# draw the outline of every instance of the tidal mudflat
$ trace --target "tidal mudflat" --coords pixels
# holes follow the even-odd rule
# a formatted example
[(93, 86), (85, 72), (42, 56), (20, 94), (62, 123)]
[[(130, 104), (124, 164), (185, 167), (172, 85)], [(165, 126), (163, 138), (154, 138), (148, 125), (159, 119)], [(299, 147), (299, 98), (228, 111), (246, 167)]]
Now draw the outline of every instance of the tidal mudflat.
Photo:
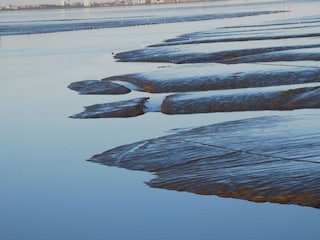
[[(238, 25), (218, 28), (212, 27), (207, 30), (184, 34), (140, 49), (117, 53), (114, 58), (120, 62), (156, 62), (172, 64), (155, 71), (112, 76), (91, 83), (95, 88), (117, 94), (117, 90), (105, 83), (119, 84), (131, 90), (151, 93), (148, 98), (141, 98), (86, 107), (86, 112), (71, 116), (75, 118), (131, 117), (158, 110), (165, 114), (183, 114), (272, 110), (320, 109), (320, 50), (319, 39), (320, 15), (313, 16), (296, 18), (250, 25)], [(147, 183), (153, 187), (164, 188), (201, 194), (212, 194), (261, 202), (287, 203), (320, 208), (319, 175), (320, 171), (319, 122), (319, 113), (315, 110), (314, 115), (275, 118), (269, 117), (230, 122), (199, 128), (157, 139), (148, 140), (116, 148), (92, 157), (89, 161), (136, 170), (155, 172), (157, 177)], [(156, 95), (160, 93), (165, 94), (162, 99)], [(282, 14), (275, 10), (272, 14)], [(155, 95), (158, 100), (151, 100)]]
[[(154, 92), (124, 80), (126, 75), (133, 79), (139, 74), (147, 79), (172, 79), (172, 86), (177, 85), (179, 76), (187, 77), (188, 69), (196, 71), (192, 75), (242, 76), (241, 72), (258, 76), (250, 70), (255, 68), (260, 76), (266, 76), (273, 71), (257, 71), (260, 65), (251, 62), (231, 64), (210, 62), (177, 64), (168, 62), (132, 62), (116, 60), (113, 56), (126, 52), (141, 50), (154, 45), (165, 45), (169, 42), (196, 32), (225, 31), (231, 28), (257, 25), (258, 29), (277, 22), (279, 30), (283, 24), (294, 23), (296, 18), (305, 23), (290, 26), (302, 31), (319, 14), (318, 2), (296, 1), (242, 2), (238, 1), (217, 1), (188, 4), (113, 8), (3, 12), (0, 18), (0, 110), (1, 114), (0, 135), (0, 188), (1, 196), (0, 213), (0, 239), (12, 240), (29, 239), (66, 240), (109, 239), (126, 240), (130, 239), (149, 240), (201, 239), (206, 240), (257, 239), (261, 240), (278, 239), (320, 239), (319, 225), (320, 215), (318, 208), (304, 206), (311, 203), (311, 193), (302, 190), (315, 186), (314, 179), (316, 172), (308, 169), (316, 157), (317, 145), (312, 145), (312, 128), (317, 128), (317, 122), (313, 122), (319, 113), (317, 108), (285, 110), (228, 111), (185, 114), (181, 113), (163, 114), (161, 108), (164, 101), (176, 104), (187, 107), (193, 102), (222, 98), (235, 92), (244, 98), (275, 95), (288, 100), (292, 93), (297, 94), (293, 101), (298, 102), (300, 91), (304, 91), (302, 105), (317, 92), (318, 82), (311, 80), (313, 73), (307, 69), (317, 69), (316, 61), (283, 61), (288, 67), (278, 64), (279, 70), (274, 72), (277, 76), (282, 70), (289, 83), (278, 85), (270, 79), (265, 81), (273, 84), (259, 86), (213, 89), (197, 89)], [(187, 148), (186, 158), (172, 159), (178, 164), (167, 169), (164, 161), (160, 161), (159, 171), (143, 169), (137, 171), (129, 170), (139, 167), (133, 153), (142, 154), (153, 146), (168, 146), (169, 136), (178, 137), (170, 142), (175, 151), (179, 151), (179, 146)], [(119, 20), (143, 18), (147, 20), (153, 17), (174, 17), (177, 22), (118, 27), (84, 30), (72, 30), (72, 23), (95, 21), (99, 19)], [(231, 178), (247, 187), (253, 180), (246, 176), (246, 168), (263, 183), (269, 184), (264, 174), (274, 172), (278, 182), (273, 190), (254, 186), (258, 191), (238, 191), (236, 197), (228, 196), (234, 186), (241, 190), (241, 185), (232, 185)], [(5, 34), (3, 25), (20, 25), (23, 29), (34, 26), (35, 22), (49, 25), (53, 20), (67, 31), (60, 32), (53, 28), (51, 33)], [(200, 143), (174, 143), (181, 136), (190, 136), (200, 132), (203, 127), (204, 136), (210, 128), (220, 137), (216, 148), (209, 146), (203, 151)], [(205, 193), (205, 171), (209, 160), (218, 155), (215, 163), (221, 166), (228, 163), (230, 167), (217, 172), (216, 179), (208, 178), (209, 184), (227, 188), (224, 196), (219, 194), (223, 191)], [(246, 16), (182, 22), (179, 17), (223, 13), (265, 12), (270, 13)], [(299, 191), (305, 198), (304, 205), (295, 194), (282, 195), (283, 204), (274, 203), (270, 196), (283, 187), (282, 175), (289, 178), (288, 184)], [(249, 165), (251, 157), (259, 154), (250, 149), (250, 139), (257, 141), (259, 135), (264, 135), (266, 142), (257, 151), (268, 149), (272, 157), (262, 156), (252, 159), (257, 166)], [(226, 146), (226, 141), (236, 150), (243, 150), (243, 155), (248, 156), (248, 163), (244, 158), (238, 159), (240, 152), (230, 153), (230, 162), (223, 160), (217, 147)], [(266, 144), (277, 132), (264, 133), (258, 124), (266, 122), (266, 130), (279, 129), (279, 142), (274, 150)], [(104, 117), (89, 118), (96, 112), (87, 107), (87, 119), (68, 118), (83, 111), (83, 106), (94, 106)], [(133, 148), (122, 159), (132, 158), (133, 162), (125, 161), (117, 167), (117, 154), (121, 150), (125, 151), (130, 144)], [(206, 161), (184, 163), (197, 155), (196, 151), (211, 154)], [(118, 117), (119, 111), (128, 112), (143, 109), (140, 115), (133, 117)], [(187, 177), (198, 184), (197, 189), (180, 181)], [(301, 74), (301, 82), (290, 83), (291, 75)], [(280, 159), (289, 151), (281, 146), (290, 146), (291, 159)], [(113, 152), (115, 158), (108, 157), (103, 160), (103, 152)], [(192, 168), (201, 172), (201, 179), (192, 173)], [(308, 186), (302, 185), (297, 176), (304, 181), (310, 180)], [(109, 167), (94, 163), (94, 159), (106, 163)], [(281, 39), (283, 46), (288, 46), (288, 39)], [(119, 80), (106, 80), (117, 76), (124, 76)], [(213, 165), (207, 171), (212, 173), (217, 165)], [(288, 142), (283, 141), (285, 136), (291, 136)], [(232, 169), (239, 171), (239, 175), (232, 174)], [(282, 94), (289, 91), (290, 95), (283, 98)], [(302, 73), (298, 71), (300, 65), (305, 69)], [(75, 82), (72, 87), (76, 92), (66, 87)], [(113, 118), (103, 114), (112, 112)], [(171, 172), (178, 177), (173, 181)], [(248, 132), (248, 136), (243, 136), (241, 132)], [(309, 42), (293, 43), (303, 45)], [(242, 138), (247, 145), (241, 145)], [(305, 53), (306, 49), (296, 49)], [(236, 168), (237, 162), (243, 165)], [(233, 126), (235, 134), (230, 133)], [(238, 132), (240, 140), (235, 139)], [(305, 147), (300, 151), (300, 144)]]
[[(184, 34), (175, 38), (136, 50), (118, 53), (113, 57), (121, 62), (162, 62), (174, 64), (153, 72), (145, 72), (108, 77), (101, 80), (89, 83), (96, 89), (108, 89), (114, 94), (123, 94), (107, 84), (118, 84), (133, 90), (151, 93), (150, 97), (96, 105), (87, 107), (85, 112), (72, 116), (72, 118), (134, 117), (149, 111), (147, 102), (152, 100), (153, 93), (168, 93), (153, 110), (168, 114), (185, 114), (219, 112), (271, 110), (319, 109), (320, 105), (320, 46), (319, 41), (320, 15), (307, 18), (293, 19), (250, 25), (224, 27)], [(276, 118), (268, 117), (230, 122), (199, 128), (157, 139), (148, 140), (116, 148), (94, 156), (89, 160), (107, 165), (153, 172), (158, 176), (149, 182), (149, 186), (203, 194), (212, 194), (261, 202), (287, 203), (320, 208), (319, 175), (320, 169), (319, 126), (319, 114), (316, 110), (314, 115)], [(282, 14), (274, 10), (273, 14)], [(86, 81), (74, 84), (86, 84)]]
[(312, 115), (289, 117), (266, 117), (249, 119), (211, 125), (204, 127), (196, 128), (183, 132), (119, 147), (94, 156), (89, 160), (102, 164), (130, 169), (154, 172), (157, 177), (146, 183), (152, 187), (163, 188), (180, 191), (186, 191), (204, 195), (214, 194), (219, 196), (237, 198), (260, 202), (288, 203), (320, 208), (320, 196), (319, 155), (320, 133), (319, 114)]

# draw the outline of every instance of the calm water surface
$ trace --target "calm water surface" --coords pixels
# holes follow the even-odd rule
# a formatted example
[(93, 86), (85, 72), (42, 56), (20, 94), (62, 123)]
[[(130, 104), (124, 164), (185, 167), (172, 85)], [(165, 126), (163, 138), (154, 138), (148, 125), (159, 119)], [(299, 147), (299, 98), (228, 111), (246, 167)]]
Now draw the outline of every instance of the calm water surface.
[[(81, 111), (83, 106), (128, 98), (128, 96), (80, 96), (66, 88), (72, 82), (87, 79), (99, 79), (112, 75), (156, 69), (164, 64), (118, 63), (113, 61), (111, 53), (138, 48), (191, 31), (209, 29), (212, 25), (223, 26), (242, 23), (253, 23), (251, 18), (166, 24), (83, 31), (13, 36), (1, 36), (0, 41), (0, 110), (1, 116), (0, 133), (0, 239), (8, 240), (15, 239), (194, 239), (320, 239), (320, 211), (313, 208), (265, 203), (260, 204), (239, 200), (154, 189), (147, 187), (143, 182), (153, 177), (151, 174), (106, 167), (84, 161), (93, 155), (116, 146), (170, 133), (170, 129), (203, 125), (218, 122), (264, 115), (285, 114), (294, 114), (297, 112), (283, 113), (272, 112), (203, 114), (179, 116), (168, 116), (157, 113), (150, 113), (136, 118), (122, 119), (75, 120), (67, 117)], [(1, 15), (1, 22), (62, 18), (58, 9), (56, 14), (49, 15), (34, 11)], [(75, 19), (79, 16), (94, 17), (103, 14), (102, 9), (75, 10), (70, 19)], [(280, 16), (259, 16), (254, 18), (255, 22), (289, 17), (284, 14)], [(133, 13), (126, 8), (118, 16), (131, 17)], [(147, 94), (132, 92), (130, 97), (142, 96)], [(140, 10), (134, 14), (144, 15), (146, 11)], [(163, 8), (159, 10), (152, 8), (160, 16)], [(197, 11), (205, 8), (201, 4)]]

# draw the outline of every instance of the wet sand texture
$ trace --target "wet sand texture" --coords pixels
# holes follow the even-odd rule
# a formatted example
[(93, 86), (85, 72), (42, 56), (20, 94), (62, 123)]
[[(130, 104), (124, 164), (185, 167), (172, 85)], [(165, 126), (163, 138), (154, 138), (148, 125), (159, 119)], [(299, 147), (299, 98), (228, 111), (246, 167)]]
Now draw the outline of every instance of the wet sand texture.
[[(304, 45), (286, 46), (265, 47), (250, 49), (239, 49), (217, 50), (210, 52), (204, 49), (203, 51), (195, 52), (184, 51), (183, 47), (163, 47), (151, 48), (151, 47), (139, 50), (135, 50), (128, 52), (118, 53), (115, 58), (123, 62), (163, 62), (180, 64), (191, 63), (223, 63), (227, 64), (236, 63), (271, 62), (278, 61), (285, 61), (320, 60), (320, 54), (319, 52), (320, 44), (302, 44)], [(309, 49), (315, 49), (313, 52), (306, 51)], [(298, 49), (302, 52), (297, 52)]]
[(146, 183), (153, 187), (189, 192), (206, 195), (215, 195), (243, 199), (258, 202), (268, 202), (294, 204), (312, 207), (320, 209), (320, 131), (319, 114), (313, 115), (289, 117), (264, 117), (224, 123), (197, 128), (187, 131), (167, 136), (143, 141), (118, 147), (92, 157), (91, 161), (111, 166), (115, 166), (135, 170), (154, 172), (156, 178)]
[(310, 87), (308, 88), (302, 88), (287, 90), (288, 91), (267, 90), (259, 92), (259, 90), (247, 93), (245, 91), (238, 93), (234, 93), (234, 91), (224, 93), (224, 94), (207, 93), (203, 95), (201, 93), (193, 94), (180, 94), (167, 96), (163, 102), (161, 108), (161, 112), (168, 114), (186, 114), (197, 113), (220, 112), (245, 111), (270, 110), (289, 110), (309, 108), (320, 108), (320, 87)]
[(144, 105), (148, 98), (138, 98), (136, 99), (126, 100), (122, 101), (109, 103), (99, 104), (94, 105), (85, 107), (85, 111), (75, 115), (71, 116), (71, 118), (82, 118), (80, 119), (89, 118), (108, 118), (119, 117), (121, 118), (138, 116), (144, 114), (143, 110), (145, 105)]
[(309, 67), (292, 66), (279, 64), (280, 65), (265, 65), (245, 64), (233, 64), (229, 65), (209, 64), (194, 64), (164, 68), (157, 71), (116, 76), (106, 78), (102, 81), (119, 81), (128, 82), (136, 86), (142, 91), (152, 93), (166, 93), (179, 92), (198, 91), (217, 90), (260, 87), (307, 83), (320, 82), (320, 68), (314, 67), (315, 63)]
[(283, 61), (320, 60), (320, 45), (318, 40), (320, 29), (320, 18), (315, 18), (309, 20), (299, 19), (299, 22), (283, 22), (265, 25), (239, 26), (189, 33), (176, 38), (167, 40), (162, 43), (151, 45), (146, 48), (123, 52), (116, 54), (115, 57), (118, 61), (151, 62), (166, 62), (182, 64), (185, 63), (206, 63), (210, 62), (221, 63), (243, 63), (266, 62)]
[(140, 98), (122, 101), (94, 105), (85, 107), (85, 111), (70, 117), (72, 118), (99, 118), (132, 117), (141, 115), (147, 112), (160, 111), (166, 114), (189, 114), (198, 113), (221, 112), (246, 111), (271, 110), (290, 110), (310, 108), (320, 108), (320, 87), (307, 87), (287, 90), (263, 89), (265, 88), (252, 90), (251, 89), (224, 91), (195, 92), (169, 95), (161, 102), (161, 106), (157, 106), (153, 109), (148, 109), (148, 101), (153, 100), (149, 98)]
[(131, 90), (121, 85), (115, 83), (97, 80), (86, 80), (82, 81), (71, 83), (71, 84), (67, 87), (73, 90), (78, 92), (80, 94), (125, 94), (130, 92)]
[(226, 27), (210, 30), (187, 33), (175, 38), (166, 40), (161, 43), (150, 45), (150, 47), (159, 47), (166, 46), (190, 44), (209, 43), (232, 42), (250, 41), (261, 40), (269, 40), (303, 38), (315, 37), (319, 37), (320, 35), (317, 31), (320, 26), (320, 18), (315, 18), (313, 19), (300, 19), (298, 23), (294, 21), (288, 22), (284, 20), (278, 23), (263, 24), (255, 25), (246, 25)]
[[(134, 62), (157, 62), (174, 63), (155, 71), (107, 77), (100, 82), (130, 83), (125, 85), (134, 86), (134, 90), (151, 93), (168, 93), (160, 104), (155, 99), (156, 94), (148, 94), (149, 98), (88, 107), (85, 112), (75, 117), (119, 117), (124, 112), (139, 109), (139, 114), (143, 114), (153, 102), (161, 105), (153, 108), (168, 114), (269, 110), (289, 110), (320, 107), (320, 44), (319, 39), (320, 19), (317, 15), (308, 18), (292, 19), (270, 23), (244, 26), (234, 26), (190, 33), (148, 47), (115, 54), (117, 61)], [(118, 147), (92, 157), (90, 161), (129, 169), (154, 172), (155, 178), (146, 183), (152, 187), (210, 195), (243, 199), (256, 202), (270, 202), (305, 206), (320, 208), (320, 114), (315, 109), (314, 114), (306, 115), (255, 118), (206, 126), (170, 135)], [(123, 116), (135, 116), (131, 113)], [(114, 107), (121, 110), (114, 111)]]

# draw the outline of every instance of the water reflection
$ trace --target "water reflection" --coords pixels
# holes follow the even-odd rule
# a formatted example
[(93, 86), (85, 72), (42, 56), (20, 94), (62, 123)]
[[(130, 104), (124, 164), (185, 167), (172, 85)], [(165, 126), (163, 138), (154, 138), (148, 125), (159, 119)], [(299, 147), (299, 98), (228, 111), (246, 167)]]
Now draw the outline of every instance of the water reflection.
[[(76, 32), (2, 37), (2, 47), (4, 51), (0, 51), (0, 110), (1, 114), (0, 135), (0, 189), (1, 193), (0, 218), (0, 239), (115, 239), (119, 240), (136, 239), (239, 239), (258, 238), (263, 240), (270, 239), (319, 239), (319, 210), (295, 206), (272, 204), (256, 204), (244, 201), (154, 189), (142, 184), (152, 178), (151, 174), (104, 167), (84, 161), (92, 155), (114, 147), (164, 135), (170, 129), (181, 127), (193, 127), (231, 120), (236, 120), (263, 115), (274, 115), (276, 112), (232, 113), (222, 113), (176, 116), (169, 116), (158, 113), (149, 113), (132, 119), (110, 119), (78, 120), (67, 118), (71, 114), (81, 111), (82, 106), (144, 96), (137, 91), (125, 96), (79, 96), (66, 87), (72, 82), (85, 79), (100, 79), (108, 76), (153, 70), (166, 64), (117, 63), (112, 60), (111, 52), (119, 52), (168, 39), (184, 33), (191, 29), (206, 30), (209, 22), (189, 22), (182, 25), (163, 25)], [(213, 22), (217, 25), (231, 24), (222, 20)], [(249, 23), (249, 19), (237, 19), (237, 23)], [(22, 22), (27, 12), (20, 15)], [(266, 19), (272, 19), (276, 16), (268, 15)]]

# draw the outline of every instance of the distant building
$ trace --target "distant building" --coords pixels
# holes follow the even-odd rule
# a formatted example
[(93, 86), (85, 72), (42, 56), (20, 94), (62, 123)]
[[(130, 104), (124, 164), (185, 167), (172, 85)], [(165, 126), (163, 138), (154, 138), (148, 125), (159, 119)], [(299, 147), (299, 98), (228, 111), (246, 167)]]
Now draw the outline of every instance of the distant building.
[(128, 5), (137, 5), (146, 4), (146, 0), (127, 0), (126, 3)]
[(91, 5), (90, 0), (84, 0), (83, 2), (83, 6), (86, 7), (90, 7)]
[(153, 4), (162, 3), (165, 1), (163, 0), (147, 0), (146, 3), (149, 4)]
[(179, 0), (163, 0), (163, 3), (175, 3), (179, 2)]

